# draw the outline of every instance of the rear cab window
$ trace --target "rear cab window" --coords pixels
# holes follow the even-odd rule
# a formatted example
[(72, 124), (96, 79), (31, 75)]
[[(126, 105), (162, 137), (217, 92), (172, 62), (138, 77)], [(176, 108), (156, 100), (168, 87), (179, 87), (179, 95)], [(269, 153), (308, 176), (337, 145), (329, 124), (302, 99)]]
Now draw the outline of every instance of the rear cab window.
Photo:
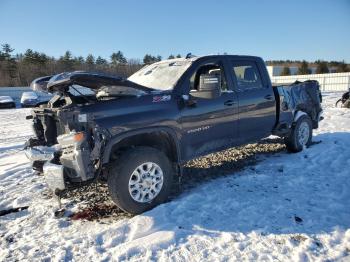
[(238, 91), (244, 91), (263, 88), (264, 87), (260, 73), (258, 68), (255, 62), (249, 61), (232, 61), (232, 71)]

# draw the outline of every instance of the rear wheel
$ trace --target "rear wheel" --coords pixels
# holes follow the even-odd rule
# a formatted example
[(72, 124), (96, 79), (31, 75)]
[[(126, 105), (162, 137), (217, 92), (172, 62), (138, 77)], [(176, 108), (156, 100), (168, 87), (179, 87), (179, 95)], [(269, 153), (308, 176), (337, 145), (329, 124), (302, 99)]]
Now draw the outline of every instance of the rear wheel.
[(170, 193), (174, 172), (171, 164), (168, 158), (161, 151), (148, 147), (136, 147), (125, 152), (112, 166), (109, 173), (107, 182), (108, 182), (109, 191), (114, 202), (123, 210), (129, 213), (135, 214), (139, 214), (150, 209), (167, 200)]
[(304, 146), (307, 146), (311, 144), (312, 138), (312, 124), (311, 120), (308, 115), (304, 115), (299, 118), (294, 126), (293, 126), (289, 136), (284, 138), (284, 141), (288, 151), (293, 152), (299, 152), (303, 150)]

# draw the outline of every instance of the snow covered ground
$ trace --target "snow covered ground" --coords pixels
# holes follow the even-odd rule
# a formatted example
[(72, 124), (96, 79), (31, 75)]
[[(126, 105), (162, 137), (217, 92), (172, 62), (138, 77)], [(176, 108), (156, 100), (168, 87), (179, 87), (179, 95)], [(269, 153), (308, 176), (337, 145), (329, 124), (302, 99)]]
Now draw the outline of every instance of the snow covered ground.
[[(204, 261), (248, 260), (275, 261), (332, 261), (337, 260), (350, 261), (350, 110), (334, 108), (334, 102), (341, 94), (325, 93), (324, 98), (325, 119), (314, 135), (314, 141), (323, 141), (300, 153), (290, 154), (284, 151), (263, 157), (262, 161), (239, 172), (204, 183), (183, 193), (172, 201), (134, 218), (102, 219), (93, 221), (71, 220), (66, 216), (56, 219), (53, 214), (58, 204), (52, 198), (42, 177), (33, 175), (30, 166), (21, 149), (25, 140), (32, 135), (29, 122), (23, 119), (30, 109), (0, 110), (0, 210), (29, 205), (28, 209), (0, 217), (0, 261), (30, 260), (65, 261), (117, 261), (121, 260)], [(66, 199), (64, 204), (68, 205), (70, 200)]]

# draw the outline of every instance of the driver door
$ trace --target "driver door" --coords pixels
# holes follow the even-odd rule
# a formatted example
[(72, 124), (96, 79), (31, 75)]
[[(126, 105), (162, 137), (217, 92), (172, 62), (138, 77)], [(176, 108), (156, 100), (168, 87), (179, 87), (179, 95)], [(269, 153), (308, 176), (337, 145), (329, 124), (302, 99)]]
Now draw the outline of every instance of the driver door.
[[(188, 101), (182, 109), (180, 115), (180, 122), (182, 129), (182, 137), (181, 144), (183, 160), (187, 160), (219, 150), (233, 146), (237, 142), (238, 126), (238, 100), (227, 77), (228, 73), (225, 68), (224, 61), (215, 60), (201, 64), (194, 68), (189, 77), (186, 81), (190, 88), (188, 93), (189, 97)], [(199, 95), (198, 88), (200, 76), (204, 74), (207, 75), (219, 75), (221, 80), (219, 96), (214, 98), (203, 98)]]

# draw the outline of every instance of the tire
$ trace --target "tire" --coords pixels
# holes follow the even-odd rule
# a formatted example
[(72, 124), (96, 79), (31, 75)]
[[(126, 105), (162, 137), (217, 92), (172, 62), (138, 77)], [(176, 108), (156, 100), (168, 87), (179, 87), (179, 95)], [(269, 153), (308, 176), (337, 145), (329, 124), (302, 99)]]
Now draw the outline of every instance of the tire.
[[(303, 150), (304, 146), (308, 146), (311, 144), (312, 138), (312, 123), (310, 117), (306, 115), (304, 115), (300, 117), (292, 128), (291, 132), (290, 132), (289, 136), (284, 138), (284, 141), (288, 151), (291, 152), (299, 152)], [(307, 131), (304, 130), (307, 129)]]
[[(108, 175), (107, 182), (110, 194), (117, 206), (126, 212), (133, 214), (139, 214), (151, 209), (160, 204), (166, 201), (170, 193), (174, 175), (174, 170), (171, 163), (164, 153), (151, 147), (137, 147), (124, 152), (119, 159), (112, 164)], [(153, 173), (146, 171), (152, 163), (152, 167)], [(147, 177), (142, 180), (141, 176)], [(162, 179), (160, 179), (162, 173)]]

